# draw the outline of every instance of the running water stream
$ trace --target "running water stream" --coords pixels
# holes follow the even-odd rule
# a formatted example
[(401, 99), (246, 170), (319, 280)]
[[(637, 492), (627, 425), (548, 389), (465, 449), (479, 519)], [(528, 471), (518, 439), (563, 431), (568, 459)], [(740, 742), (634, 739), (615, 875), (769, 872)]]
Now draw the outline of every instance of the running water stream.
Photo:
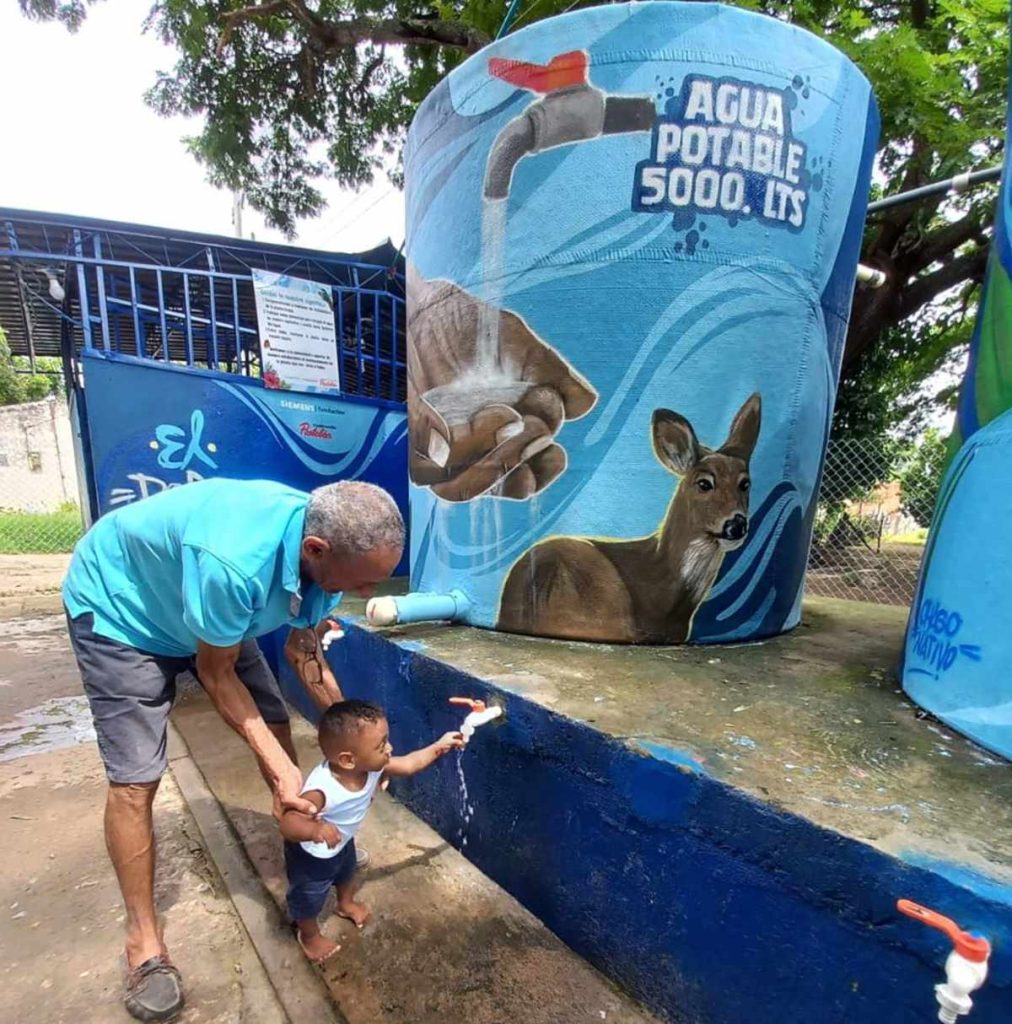
[(481, 376), (496, 378), (508, 369), (502, 363), (500, 349), (500, 323), (504, 285), (504, 250), (507, 204), (506, 200), (484, 200), (482, 216), (482, 275), (484, 287), (480, 309), (475, 351), (475, 368)]
[(468, 845), (467, 830), (474, 812), (474, 807), (470, 804), (463, 764), (464, 749), (459, 749), (457, 753), (456, 769), (458, 778), (461, 803), (461, 825), (458, 831), (458, 837), (462, 848)]
[(505, 200), (488, 200), (484, 202), (482, 218), (482, 286), (474, 342), (472, 366), (451, 382), (431, 389), (424, 394), (425, 400), (438, 411), (449, 428), (465, 424), (480, 410), (491, 405), (501, 404), (512, 407), (530, 385), (516, 379), (515, 369), (501, 351), (501, 321), (504, 285), (504, 252), (507, 204)]

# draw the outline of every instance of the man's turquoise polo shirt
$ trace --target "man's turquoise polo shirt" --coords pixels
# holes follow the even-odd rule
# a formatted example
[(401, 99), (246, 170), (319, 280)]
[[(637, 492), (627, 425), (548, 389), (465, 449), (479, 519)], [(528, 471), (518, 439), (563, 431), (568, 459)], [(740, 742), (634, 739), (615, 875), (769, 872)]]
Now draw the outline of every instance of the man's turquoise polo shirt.
[(213, 479), (177, 487), (113, 511), (100, 518), (77, 545), (63, 587), (64, 602), (72, 618), (90, 612), (94, 617), (94, 633), (141, 650), (166, 656), (190, 656), (196, 652), (198, 640), (222, 648), (267, 633), (287, 623), (297, 627), (315, 627), (341, 598), (300, 580), (300, 556), (308, 494), (274, 482)]

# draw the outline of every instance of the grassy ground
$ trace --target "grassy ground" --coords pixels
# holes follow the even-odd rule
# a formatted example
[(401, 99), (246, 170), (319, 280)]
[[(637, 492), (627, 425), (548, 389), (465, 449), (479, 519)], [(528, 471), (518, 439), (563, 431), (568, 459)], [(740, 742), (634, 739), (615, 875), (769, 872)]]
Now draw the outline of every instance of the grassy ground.
[(50, 553), (69, 552), (84, 531), (80, 511), (76, 505), (66, 504), (56, 511), (47, 513), (31, 513), (9, 510), (0, 510), (0, 554)]

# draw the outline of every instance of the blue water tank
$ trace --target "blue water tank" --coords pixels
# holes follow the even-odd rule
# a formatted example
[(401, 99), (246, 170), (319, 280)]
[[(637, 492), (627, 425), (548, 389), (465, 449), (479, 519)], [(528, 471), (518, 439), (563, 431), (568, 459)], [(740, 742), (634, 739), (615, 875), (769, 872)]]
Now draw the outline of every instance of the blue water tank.
[(1007, 639), (1012, 619), (1012, 538), (1007, 529), (1012, 517), (1012, 414), (1010, 410), (979, 430), (966, 441), (949, 468), (942, 483), (907, 631), (902, 671), (903, 686), (913, 699), (950, 725), (1005, 757), (1012, 758), (1012, 646)]
[(453, 71), (422, 104), (410, 130), (407, 149), (408, 365), (413, 590), (465, 592), (472, 624), (525, 633), (603, 641), (664, 643), (747, 640), (795, 626), (853, 288), (879, 121), (869, 84), (848, 59), (820, 39), (782, 22), (717, 4), (655, 2), (601, 6), (546, 20), (495, 42)]

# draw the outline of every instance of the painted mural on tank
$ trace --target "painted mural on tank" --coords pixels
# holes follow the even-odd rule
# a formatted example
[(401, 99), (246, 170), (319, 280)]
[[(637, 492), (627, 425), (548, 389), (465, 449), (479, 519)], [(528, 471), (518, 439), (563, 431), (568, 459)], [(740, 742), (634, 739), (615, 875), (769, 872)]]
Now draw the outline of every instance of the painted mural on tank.
[(871, 87), (849, 61), (817, 38), (773, 20), (715, 4), (662, 3), (597, 7), (540, 23), (494, 43), (450, 74), (420, 107), (408, 140), (408, 398), (413, 590), (466, 592), (471, 622), (517, 632), (590, 640), (649, 643), (716, 642), (768, 636), (797, 624), (812, 521), (849, 313), (878, 123)]

